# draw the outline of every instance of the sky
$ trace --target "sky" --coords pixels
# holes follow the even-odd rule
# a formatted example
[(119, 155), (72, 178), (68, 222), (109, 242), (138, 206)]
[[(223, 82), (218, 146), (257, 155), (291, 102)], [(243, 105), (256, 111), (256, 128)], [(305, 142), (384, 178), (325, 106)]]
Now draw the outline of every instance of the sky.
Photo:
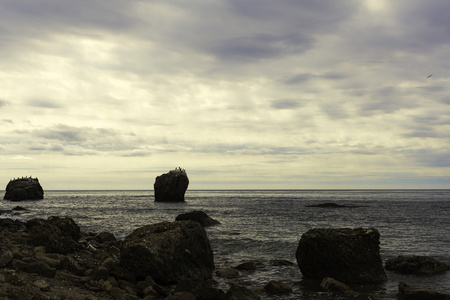
[(44, 190), (87, 189), (153, 189), (155, 177), (178, 167), (186, 169), (190, 182), (189, 189), (333, 189), (450, 188), (450, 0), (317, 0), (186, 0), (0, 0), (0, 183), (6, 186), (10, 179), (25, 176), (38, 177)]

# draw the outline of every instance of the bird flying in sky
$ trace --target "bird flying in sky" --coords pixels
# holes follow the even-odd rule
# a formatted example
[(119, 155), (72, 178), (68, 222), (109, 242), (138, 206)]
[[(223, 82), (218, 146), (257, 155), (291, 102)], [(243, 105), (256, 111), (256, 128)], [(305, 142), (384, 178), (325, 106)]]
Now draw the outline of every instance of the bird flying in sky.
[(428, 76), (426, 77), (429, 78), (433, 75), (432, 74)]

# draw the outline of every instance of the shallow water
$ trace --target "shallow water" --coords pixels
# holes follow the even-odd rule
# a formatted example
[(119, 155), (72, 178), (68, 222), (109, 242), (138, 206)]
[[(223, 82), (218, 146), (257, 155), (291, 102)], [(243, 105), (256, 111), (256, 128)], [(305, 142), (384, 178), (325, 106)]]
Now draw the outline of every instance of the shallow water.
[[(44, 201), (2, 202), (2, 209), (10, 209), (17, 205), (28, 208), (19, 218), (28, 219), (35, 217), (45, 218), (53, 215), (70, 216), (81, 226), (83, 231), (111, 231), (120, 239), (138, 227), (162, 221), (173, 221), (178, 214), (195, 210), (202, 210), (222, 224), (207, 229), (211, 244), (215, 254), (216, 267), (234, 266), (246, 260), (259, 260), (262, 264), (255, 272), (243, 273), (242, 281), (249, 281), (254, 286), (261, 287), (270, 280), (279, 280), (293, 286), (294, 294), (273, 299), (336, 299), (336, 296), (301, 282), (302, 278), (298, 266), (272, 267), (269, 262), (273, 259), (282, 259), (295, 262), (295, 253), (300, 236), (309, 229), (320, 227), (376, 227), (381, 235), (380, 253), (383, 260), (401, 255), (429, 255), (450, 264), (450, 236), (447, 231), (450, 224), (450, 190), (295, 190), (225, 191), (193, 191), (187, 190), (185, 203), (154, 203), (153, 191), (46, 191)], [(364, 287), (354, 286), (356, 290), (386, 294), (394, 299), (399, 280), (450, 292), (450, 272), (432, 276), (406, 276), (388, 272), (389, 281), (384, 284)], [(318, 208), (305, 206), (327, 202), (357, 206), (353, 208)], [(227, 282), (219, 279), (225, 289)]]

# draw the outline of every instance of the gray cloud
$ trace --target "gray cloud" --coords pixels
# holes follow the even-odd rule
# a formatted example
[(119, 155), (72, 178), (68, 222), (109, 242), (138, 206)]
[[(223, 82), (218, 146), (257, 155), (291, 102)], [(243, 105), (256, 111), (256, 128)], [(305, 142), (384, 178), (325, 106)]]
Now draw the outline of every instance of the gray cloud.
[(295, 99), (279, 99), (275, 100), (272, 100), (271, 103), (271, 107), (277, 109), (292, 109), (300, 107), (302, 105), (302, 101)]
[(59, 101), (47, 99), (31, 99), (27, 101), (26, 104), (33, 107), (48, 108), (62, 108), (63, 106)]

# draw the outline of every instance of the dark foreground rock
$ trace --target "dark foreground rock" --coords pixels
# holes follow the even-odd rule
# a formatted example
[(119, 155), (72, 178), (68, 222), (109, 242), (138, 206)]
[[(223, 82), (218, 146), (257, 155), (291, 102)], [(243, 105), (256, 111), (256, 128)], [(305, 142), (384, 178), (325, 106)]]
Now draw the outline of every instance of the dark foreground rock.
[(431, 257), (423, 256), (398, 256), (397, 258), (389, 259), (385, 262), (385, 269), (396, 272), (406, 274), (430, 275), (444, 272), (449, 270), (450, 266)]
[(6, 200), (16, 201), (29, 200), (39, 200), (44, 198), (44, 192), (37, 178), (25, 177), (27, 178), (22, 178), (11, 180), (7, 185), (4, 198)]
[(380, 234), (375, 228), (365, 229), (361, 228), (353, 229), (347, 228), (335, 229), (319, 228), (308, 230), (301, 238), (296, 253), (296, 257), (300, 270), (305, 278), (322, 280), (326, 277), (332, 277), (339, 281), (346, 283), (373, 283), (385, 281), (387, 277), (384, 270), (379, 252), (379, 243)]
[(126, 237), (121, 246), (121, 265), (125, 268), (132, 270), (137, 277), (145, 278), (147, 276), (151, 276), (157, 283), (164, 284), (174, 283), (184, 278), (199, 279), (207, 279), (212, 277), (212, 272), (214, 268), (213, 253), (211, 248), (205, 231), (201, 225), (193, 221), (177, 221), (172, 223), (168, 222), (164, 222), (139, 228)]
[(176, 217), (176, 221), (189, 220), (195, 221), (204, 227), (221, 224), (217, 221), (208, 216), (207, 214), (202, 211), (193, 211), (187, 213), (181, 214)]
[(189, 181), (186, 173), (184, 169), (178, 168), (169, 172), (156, 177), (154, 185), (155, 201), (164, 202), (184, 202), (184, 196), (189, 184)]
[(445, 292), (427, 288), (425, 287), (409, 285), (409, 284), (401, 282), (399, 283), (399, 287), (398, 300), (422, 300), (426, 299), (441, 300), (450, 300), (450, 293)]

